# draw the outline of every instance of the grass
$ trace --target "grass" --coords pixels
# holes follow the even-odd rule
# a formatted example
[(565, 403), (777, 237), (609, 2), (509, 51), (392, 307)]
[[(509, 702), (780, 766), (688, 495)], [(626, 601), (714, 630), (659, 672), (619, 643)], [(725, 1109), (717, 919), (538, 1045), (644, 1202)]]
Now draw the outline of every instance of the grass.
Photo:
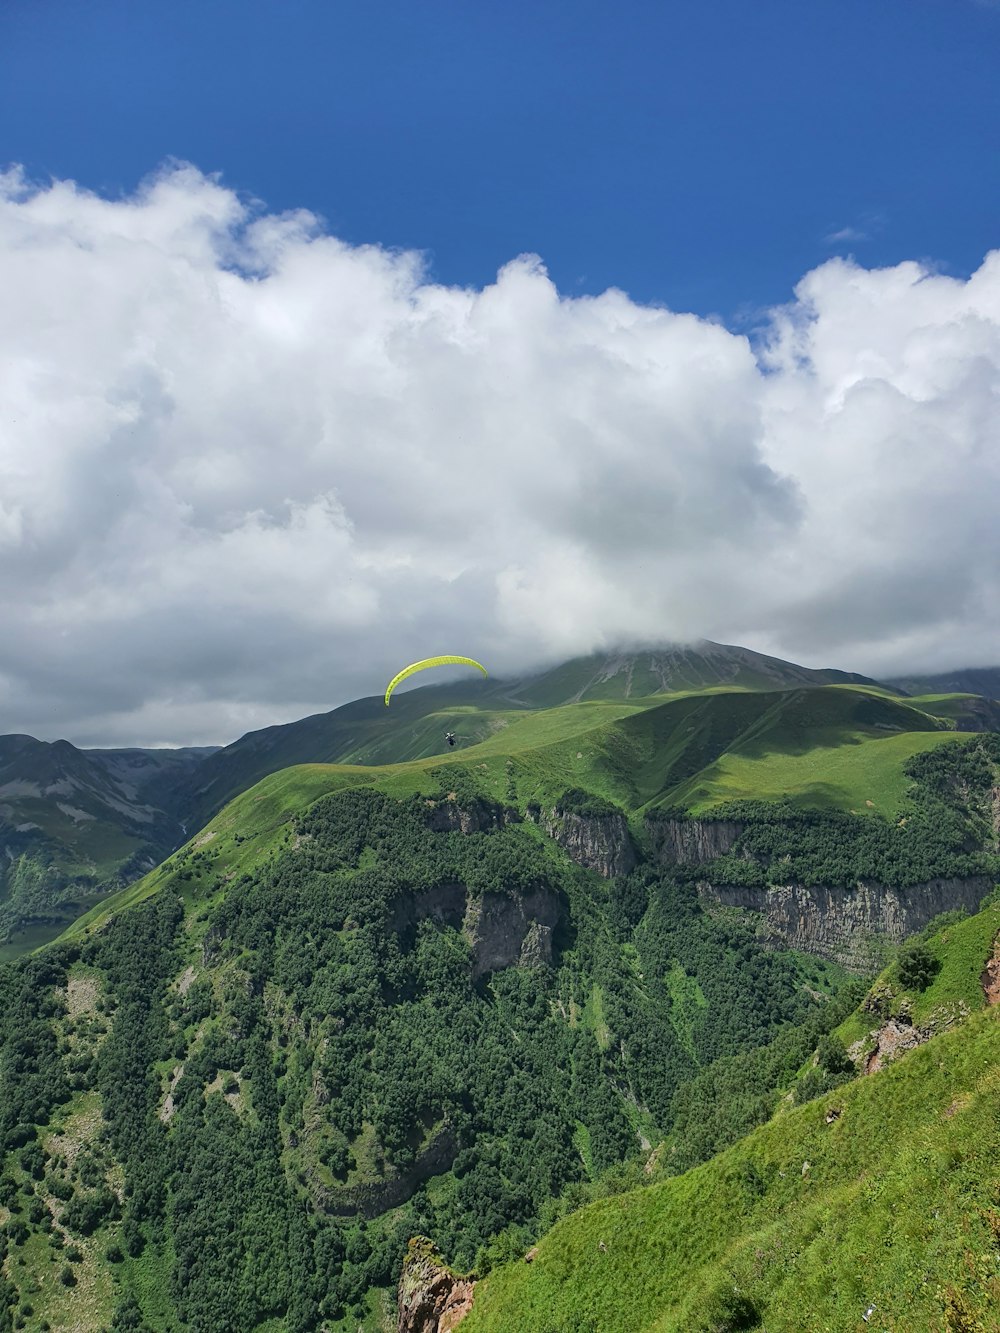
[[(438, 789), (436, 771), (448, 765), (468, 770), (483, 795), (524, 808), (531, 802), (550, 805), (569, 787), (579, 787), (608, 799), (630, 814), (640, 839), (642, 811), (657, 804), (680, 804), (699, 814), (721, 801), (741, 797), (776, 798), (789, 794), (806, 804), (892, 815), (900, 808), (908, 784), (901, 767), (909, 757), (942, 741), (973, 738), (942, 729), (942, 722), (877, 690), (839, 685), (768, 693), (729, 687), (666, 696), (588, 701), (545, 710), (490, 715), (487, 738), (459, 751), (376, 767), (363, 764), (304, 764), (274, 772), (231, 801), (193, 838), (146, 877), (103, 900), (65, 931), (65, 938), (78, 938), (106, 917), (169, 887), (202, 909), (224, 892), (227, 880), (279, 854), (289, 841), (291, 820), (319, 798), (349, 786), (371, 784), (397, 798)], [(460, 717), (479, 717), (472, 708), (421, 716), (412, 725), (461, 730)]]
[(910, 781), (903, 772), (903, 764), (916, 754), (940, 744), (973, 739), (973, 734), (949, 732), (908, 733), (874, 738), (855, 733), (844, 735), (831, 744), (820, 744), (800, 754), (776, 752), (760, 756), (729, 752), (676, 795), (696, 815), (722, 802), (737, 799), (779, 800), (787, 794), (806, 806), (864, 813), (872, 810), (890, 819), (901, 810)]
[[(871, 1078), (860, 1080), (786, 1114), (703, 1166), (673, 1180), (595, 1203), (559, 1223), (541, 1242), (533, 1265), (519, 1263), (496, 1270), (480, 1285), (462, 1333), (554, 1333), (585, 1328), (607, 1333), (675, 1333), (752, 1325), (712, 1321), (737, 1288), (755, 1307), (769, 1332), (855, 1330), (867, 1305), (877, 1305), (881, 1330), (943, 1329), (948, 1301), (988, 1320), (1000, 1294), (1000, 1271), (989, 1212), (997, 1203), (996, 1159), (1000, 1150), (1000, 1127), (994, 1110), (1000, 1083), (1000, 1026), (995, 1010), (977, 1013), (963, 1029), (943, 1034)], [(951, 1327), (996, 1328), (995, 1322)]]
[(671, 999), (670, 1016), (671, 1024), (680, 1043), (694, 1063), (698, 1063), (694, 1039), (696, 1022), (700, 1011), (706, 1008), (708, 1003), (695, 977), (688, 975), (680, 962), (674, 961), (664, 980)]

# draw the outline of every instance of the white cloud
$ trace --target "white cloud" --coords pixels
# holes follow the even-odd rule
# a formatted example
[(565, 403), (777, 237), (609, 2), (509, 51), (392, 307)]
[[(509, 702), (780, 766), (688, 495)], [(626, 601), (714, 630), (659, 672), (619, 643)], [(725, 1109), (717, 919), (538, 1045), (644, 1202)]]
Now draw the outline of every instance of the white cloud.
[(828, 244), (836, 244), (846, 242), (853, 242), (864, 241), (868, 239), (868, 234), (861, 229), (848, 225), (832, 231), (826, 235), (825, 239)]
[(771, 312), (761, 351), (716, 323), (637, 304), (617, 290), (579, 299), (559, 295), (536, 257), (515, 258), (485, 290), (446, 288), (428, 279), (419, 256), (342, 244), (306, 213), (273, 217), (188, 166), (171, 166), (127, 200), (103, 200), (64, 181), (36, 190), (11, 172), (0, 194), (0, 729), (91, 743), (226, 742), (241, 731), (376, 692), (400, 661), (434, 651), (472, 652), (501, 673), (625, 639), (723, 638), (817, 663), (877, 672), (1000, 660), (1000, 543), (993, 511), (1000, 467), (1000, 253), (965, 282), (933, 275), (914, 263), (872, 272), (836, 259), (804, 277), (790, 306)]

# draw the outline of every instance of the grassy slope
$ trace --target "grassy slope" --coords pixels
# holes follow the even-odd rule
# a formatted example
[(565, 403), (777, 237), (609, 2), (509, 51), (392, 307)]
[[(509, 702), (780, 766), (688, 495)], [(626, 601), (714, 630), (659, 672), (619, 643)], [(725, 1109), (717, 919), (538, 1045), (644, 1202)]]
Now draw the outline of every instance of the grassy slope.
[[(308, 764), (280, 770), (235, 798), (181, 849), (145, 878), (106, 899), (69, 929), (70, 936), (172, 882), (192, 856), (207, 871), (222, 875), (238, 873), (276, 849), (293, 817), (325, 794), (343, 787), (370, 783), (397, 796), (437, 789), (434, 771), (448, 764), (468, 769), (485, 795), (523, 807), (530, 801), (552, 802), (569, 787), (583, 787), (637, 813), (654, 804), (684, 804), (698, 813), (731, 798), (792, 794), (805, 804), (895, 814), (907, 786), (901, 764), (914, 753), (945, 741), (965, 741), (972, 736), (938, 729), (942, 724), (927, 714), (866, 688), (837, 686), (770, 693), (725, 689), (642, 699), (593, 701), (502, 717), (486, 740), (456, 751), (386, 766)], [(440, 732), (444, 718), (437, 714), (417, 720)]]
[[(933, 986), (915, 1001), (915, 1015), (963, 1000), (979, 1012), (871, 1077), (860, 1079), (779, 1116), (718, 1157), (678, 1178), (592, 1205), (560, 1222), (541, 1243), (534, 1263), (507, 1265), (482, 1282), (462, 1333), (554, 1333), (582, 1329), (658, 1333), (746, 1327), (831, 1333), (864, 1327), (860, 1317), (871, 1304), (877, 1308), (869, 1327), (906, 1333), (919, 1329), (996, 1330), (1000, 1288), (1000, 1184), (995, 1166), (1000, 1155), (1000, 1013), (983, 1005), (979, 976), (1000, 924), (1000, 906), (932, 935), (930, 946), (944, 964)], [(736, 1290), (756, 1308), (759, 1322), (723, 1324), (720, 1313), (735, 1308)]]

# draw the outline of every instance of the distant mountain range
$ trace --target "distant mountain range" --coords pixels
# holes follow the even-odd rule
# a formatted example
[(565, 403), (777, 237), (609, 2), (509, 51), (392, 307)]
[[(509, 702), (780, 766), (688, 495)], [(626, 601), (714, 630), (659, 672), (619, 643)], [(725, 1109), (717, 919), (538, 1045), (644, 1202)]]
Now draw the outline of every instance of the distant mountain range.
[(992, 700), (1000, 699), (1000, 667), (961, 669), (949, 672), (919, 676), (893, 677), (884, 683), (909, 695), (923, 695), (937, 693), (953, 693), (979, 695)]
[(950, 701), (932, 710), (960, 730), (1000, 730), (1000, 706), (984, 699), (1000, 693), (1000, 669), (980, 669), (943, 676), (902, 678), (881, 684), (863, 675), (831, 669), (815, 670), (736, 646), (703, 641), (698, 644), (592, 654), (522, 678), (458, 681), (397, 692), (387, 710), (380, 694), (351, 702), (329, 712), (248, 733), (227, 746), (177, 749), (78, 749), (66, 741), (42, 742), (27, 736), (0, 736), (0, 944), (20, 932), (22, 944), (42, 942), (104, 894), (136, 878), (163, 859), (231, 799), (278, 769), (306, 763), (391, 764), (426, 758), (442, 752), (444, 732), (455, 731), (463, 748), (485, 740), (508, 724), (513, 714), (599, 701), (638, 701), (666, 693), (727, 689), (781, 691), (840, 684), (886, 689), (895, 694), (959, 693), (981, 697)]

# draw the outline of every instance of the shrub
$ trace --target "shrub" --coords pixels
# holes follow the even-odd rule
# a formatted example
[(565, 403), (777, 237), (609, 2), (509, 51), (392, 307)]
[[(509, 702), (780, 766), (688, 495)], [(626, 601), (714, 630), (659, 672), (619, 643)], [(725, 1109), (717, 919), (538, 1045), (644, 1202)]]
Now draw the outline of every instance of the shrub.
[(901, 984), (907, 989), (920, 992), (927, 988), (942, 966), (924, 943), (914, 942), (903, 947), (898, 960), (898, 973)]

